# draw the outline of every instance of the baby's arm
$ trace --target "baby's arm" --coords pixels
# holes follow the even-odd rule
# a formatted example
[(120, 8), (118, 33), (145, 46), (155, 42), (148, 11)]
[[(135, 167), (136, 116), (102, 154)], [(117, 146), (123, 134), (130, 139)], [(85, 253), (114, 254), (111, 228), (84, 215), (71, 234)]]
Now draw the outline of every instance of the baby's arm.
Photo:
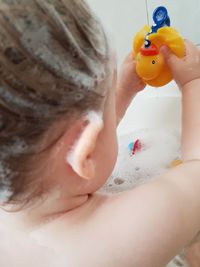
[(137, 93), (145, 88), (146, 85), (144, 83), (138, 76), (136, 73), (135, 64), (134, 58), (132, 53), (130, 53), (126, 58), (123, 63), (121, 67), (120, 71), (118, 75), (116, 93), (116, 108), (117, 122), (118, 124), (125, 114), (126, 111), (131, 102)]
[[(179, 253), (184, 246), (187, 245), (196, 234), (200, 228), (200, 161), (193, 161), (183, 164), (172, 170), (168, 173), (152, 182), (139, 187), (133, 190), (111, 196), (94, 196), (77, 216), (77, 223), (72, 220), (73, 224), (72, 228), (77, 236), (76, 255), (82, 254), (86, 260), (84, 265), (83, 261), (80, 265), (73, 265), (71, 266), (95, 267), (164, 267), (175, 255)], [(77, 224), (82, 226), (82, 228), (76, 228)], [(68, 235), (65, 240), (69, 240)]]
[(126, 192), (112, 199), (108, 205), (105, 213), (107, 216), (106, 220), (110, 226), (107, 238), (111, 241), (113, 259), (117, 258), (115, 254), (116, 250), (120, 254), (121, 262), (115, 262), (110, 266), (121, 267), (164, 267), (175, 255), (179, 253), (181, 249), (187, 245), (196, 234), (200, 228), (200, 162), (195, 162), (185, 163), (153, 182), (137, 188), (134, 191)]
[(182, 156), (184, 161), (196, 159), (200, 159), (200, 51), (190, 42), (186, 40), (186, 56), (181, 60), (172, 54), (170, 52), (168, 49), (164, 48), (163, 52), (173, 73), (174, 77), (182, 92), (182, 152)]
[(192, 81), (183, 86), (182, 98), (183, 104), (182, 128), (183, 129), (182, 140), (182, 156), (184, 161), (186, 161), (196, 159), (200, 159), (200, 78)]

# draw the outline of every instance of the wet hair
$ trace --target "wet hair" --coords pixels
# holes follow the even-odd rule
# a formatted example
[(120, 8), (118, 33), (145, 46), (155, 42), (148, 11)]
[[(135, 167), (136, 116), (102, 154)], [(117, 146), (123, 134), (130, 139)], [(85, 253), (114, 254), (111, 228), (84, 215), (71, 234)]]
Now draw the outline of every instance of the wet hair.
[(41, 193), (42, 188), (35, 180), (31, 181), (28, 174), (31, 170), (31, 159), (40, 153), (37, 149), (37, 145), (53, 124), (64, 117), (67, 124), (72, 117), (90, 110), (99, 110), (107, 91), (106, 75), (109, 75), (109, 48), (104, 31), (100, 23), (83, 0), (0, 0), (0, 203), (16, 202), (21, 195), (26, 195), (26, 201)]

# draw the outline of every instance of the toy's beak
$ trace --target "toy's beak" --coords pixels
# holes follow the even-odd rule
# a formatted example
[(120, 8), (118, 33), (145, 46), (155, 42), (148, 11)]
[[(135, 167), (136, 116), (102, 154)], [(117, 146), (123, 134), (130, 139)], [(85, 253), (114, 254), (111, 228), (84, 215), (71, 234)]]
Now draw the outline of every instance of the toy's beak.
[(140, 48), (140, 53), (144, 56), (154, 56), (159, 54), (159, 49), (153, 44), (151, 44), (151, 45), (147, 47), (143, 46), (144, 47)]

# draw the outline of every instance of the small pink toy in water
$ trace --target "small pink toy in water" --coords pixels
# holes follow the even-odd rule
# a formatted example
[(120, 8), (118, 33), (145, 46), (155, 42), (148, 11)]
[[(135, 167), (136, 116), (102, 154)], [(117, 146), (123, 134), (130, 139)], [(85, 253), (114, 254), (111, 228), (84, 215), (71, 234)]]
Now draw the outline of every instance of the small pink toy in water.
[(142, 145), (139, 139), (136, 140), (136, 141), (129, 144), (129, 149), (131, 150), (131, 154), (134, 155), (136, 154), (136, 152), (140, 151), (142, 147)]

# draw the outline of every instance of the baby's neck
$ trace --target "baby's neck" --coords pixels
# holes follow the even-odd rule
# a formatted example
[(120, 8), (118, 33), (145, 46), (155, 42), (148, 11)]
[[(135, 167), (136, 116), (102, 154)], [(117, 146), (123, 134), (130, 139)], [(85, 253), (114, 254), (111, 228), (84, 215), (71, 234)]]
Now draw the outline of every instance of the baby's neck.
[[(0, 210), (0, 227), (2, 224), (5, 228), (5, 225), (10, 228), (16, 228), (26, 230), (31, 230), (47, 223), (81, 206), (87, 202), (89, 197), (86, 193), (86, 195), (80, 195), (69, 197), (57, 198), (55, 201), (55, 196), (49, 196), (45, 198), (40, 200), (33, 205), (27, 208), (20, 211), (12, 212)], [(17, 208), (13, 206), (13, 210), (17, 210)]]

